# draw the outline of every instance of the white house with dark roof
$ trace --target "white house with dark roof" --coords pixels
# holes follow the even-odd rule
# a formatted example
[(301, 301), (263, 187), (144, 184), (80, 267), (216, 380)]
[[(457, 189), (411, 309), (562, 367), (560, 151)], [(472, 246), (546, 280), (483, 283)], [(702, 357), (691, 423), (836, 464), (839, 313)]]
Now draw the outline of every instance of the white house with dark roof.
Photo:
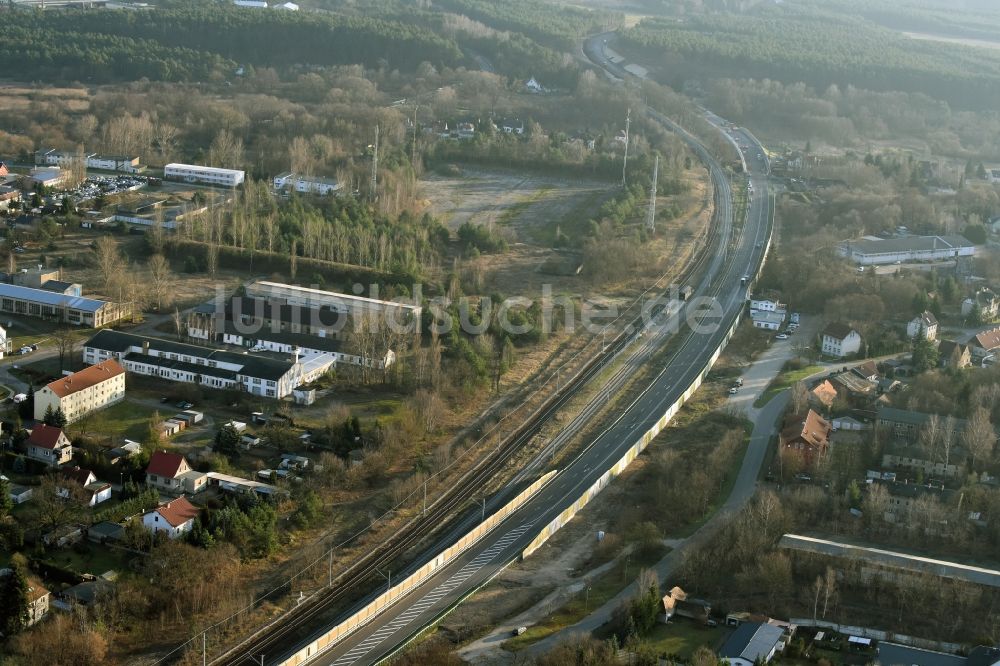
[(60, 428), (43, 424), (38, 424), (32, 429), (26, 442), (28, 458), (42, 462), (49, 466), (56, 467), (69, 462), (72, 458), (72, 446), (69, 440)]
[(859, 333), (851, 326), (843, 323), (835, 322), (827, 325), (821, 335), (821, 350), (824, 355), (833, 356), (841, 358), (860, 352), (862, 339)]
[(927, 340), (936, 340), (939, 324), (934, 314), (928, 311), (923, 312), (908, 322), (906, 331), (908, 338), (913, 339), (919, 336)]

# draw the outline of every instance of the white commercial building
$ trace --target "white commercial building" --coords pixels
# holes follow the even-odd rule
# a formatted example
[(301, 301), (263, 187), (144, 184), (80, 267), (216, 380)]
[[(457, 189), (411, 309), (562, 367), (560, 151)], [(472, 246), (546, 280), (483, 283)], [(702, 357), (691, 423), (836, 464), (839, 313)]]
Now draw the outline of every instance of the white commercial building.
[(138, 156), (116, 156), (102, 155), (95, 153), (78, 153), (66, 151), (47, 150), (36, 153), (36, 163), (51, 165), (62, 167), (71, 167), (81, 158), (84, 162), (86, 168), (131, 173), (136, 173), (141, 170), (140, 160)]
[(325, 196), (341, 190), (341, 186), (335, 179), (310, 176), (285, 172), (275, 177), (273, 182), (275, 190), (293, 190), (299, 193), (314, 194)]
[(268, 281), (258, 280), (245, 286), (245, 296), (267, 299), (281, 303), (311, 307), (326, 307), (356, 316), (373, 315), (371, 314), (385, 315), (390, 313), (399, 318), (400, 324), (405, 321), (404, 316), (420, 317), (422, 310), (421, 306), (376, 299)]
[(936, 261), (974, 256), (976, 251), (975, 245), (963, 236), (950, 235), (948, 236), (916, 236), (885, 239), (870, 237), (841, 243), (838, 252), (843, 256), (860, 265), (879, 265), (923, 261)]
[(772, 330), (776, 331), (780, 329), (784, 321), (785, 313), (783, 312), (754, 311), (751, 315), (751, 319), (755, 328), (766, 330)]
[(294, 389), (318, 379), (334, 366), (335, 360), (331, 354), (321, 354), (304, 359), (294, 356), (286, 361), (252, 354), (245, 354), (103, 329), (84, 344), (84, 361), (89, 364), (96, 364), (113, 357), (129, 372), (173, 381), (194, 383), (211, 388), (240, 390), (258, 396), (280, 399), (290, 395)]
[(244, 182), (245, 172), (240, 170), (194, 165), (171, 163), (164, 166), (164, 178), (170, 180), (177, 180), (190, 183), (199, 183), (229, 187), (235, 187)]

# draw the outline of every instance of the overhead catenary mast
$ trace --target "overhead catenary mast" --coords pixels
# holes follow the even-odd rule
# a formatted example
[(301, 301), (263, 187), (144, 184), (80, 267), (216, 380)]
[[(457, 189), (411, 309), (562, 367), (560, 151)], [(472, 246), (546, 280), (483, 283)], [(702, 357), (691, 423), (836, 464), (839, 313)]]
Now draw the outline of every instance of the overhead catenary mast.
[(373, 201), (377, 199), (377, 175), (378, 163), (379, 141), (379, 133), (380, 127), (376, 124), (375, 133), (375, 138), (373, 150), (372, 169), (371, 173), (370, 188), (371, 189), (370, 196)]
[(648, 231), (651, 233), (655, 231), (655, 225), (656, 203), (657, 193), (658, 171), (659, 155), (655, 156), (654, 167), (650, 192), (650, 196), (647, 214), (646, 226)]
[(630, 136), (629, 134), (630, 124), (630, 107), (627, 112), (625, 134), (625, 149), (622, 174), (622, 184), (624, 188), (626, 185), (626, 172), (628, 157), (628, 152)]

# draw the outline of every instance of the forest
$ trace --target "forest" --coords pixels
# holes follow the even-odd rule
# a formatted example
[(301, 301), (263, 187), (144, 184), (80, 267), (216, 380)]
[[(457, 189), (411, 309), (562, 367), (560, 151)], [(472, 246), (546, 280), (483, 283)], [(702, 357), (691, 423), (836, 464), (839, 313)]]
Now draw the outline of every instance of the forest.
[(103, 82), (145, 78), (174, 81), (209, 80), (233, 75), (237, 63), (283, 68), (357, 63), (410, 70), (422, 61), (451, 65), (462, 57), (457, 45), (421, 27), (379, 19), (299, 12), (248, 12), (226, 4), (199, 5), (183, 2), (152, 11), (106, 11), (68, 10), (43, 14), (35, 11), (7, 12), (0, 26), (0, 57), (7, 61), (17, 60), (22, 78)]
[(748, 15), (714, 14), (692, 16), (681, 21), (650, 18), (623, 32), (624, 44), (647, 59), (657, 59), (668, 67), (665, 76), (672, 87), (679, 88), (689, 79), (720, 77), (774, 79), (784, 82), (802, 82), (821, 89), (831, 85), (863, 87), (879, 91), (922, 93), (947, 101), (958, 108), (979, 109), (995, 108), (1000, 98), (1000, 53), (958, 45), (911, 39), (851, 13), (828, 8), (825, 4), (791, 6), (786, 4), (762, 6)]

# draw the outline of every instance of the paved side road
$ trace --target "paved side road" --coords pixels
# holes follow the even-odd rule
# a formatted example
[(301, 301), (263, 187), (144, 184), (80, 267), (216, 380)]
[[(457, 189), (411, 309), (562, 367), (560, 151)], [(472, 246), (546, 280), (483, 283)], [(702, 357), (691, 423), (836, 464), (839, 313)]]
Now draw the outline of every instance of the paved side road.
[[(774, 398), (764, 407), (757, 411), (750, 442), (736, 481), (729, 497), (717, 513), (690, 537), (678, 545), (652, 568), (656, 573), (662, 585), (668, 584), (681, 563), (687, 551), (704, 543), (724, 524), (725, 518), (739, 511), (756, 492), (757, 481), (776, 423), (783, 413), (789, 400), (789, 392), (785, 391)], [(637, 593), (637, 584), (633, 582), (621, 592), (585, 618), (575, 624), (540, 641), (526, 650), (529, 656), (538, 656), (551, 650), (559, 643), (574, 635), (589, 634), (610, 621), (615, 610)]]

